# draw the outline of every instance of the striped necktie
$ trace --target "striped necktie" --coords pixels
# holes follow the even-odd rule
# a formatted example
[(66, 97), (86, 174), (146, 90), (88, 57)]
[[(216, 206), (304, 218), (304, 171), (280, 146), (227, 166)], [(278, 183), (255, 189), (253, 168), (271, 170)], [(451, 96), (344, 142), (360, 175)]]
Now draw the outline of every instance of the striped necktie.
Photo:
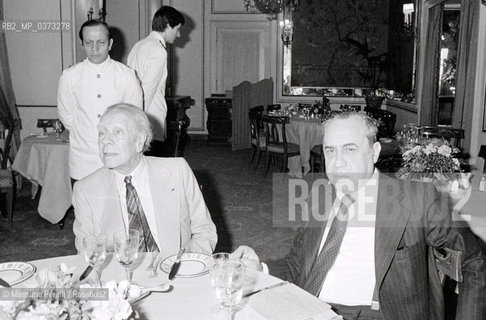
[(349, 215), (348, 210), (354, 201), (352, 197), (348, 195), (345, 195), (342, 200), (337, 214), (334, 218), (330, 228), (326, 239), (321, 251), (315, 260), (303, 289), (316, 296), (318, 295), (321, 289), (328, 272), (333, 265), (337, 257), (347, 227)]
[(126, 196), (127, 208), (129, 220), (129, 228), (138, 230), (141, 236), (139, 247), (139, 251), (143, 252), (144, 251), (150, 252), (154, 251), (158, 251), (157, 245), (152, 235), (139, 198), (135, 188), (131, 183), (132, 176), (126, 176), (124, 180), (126, 187)]

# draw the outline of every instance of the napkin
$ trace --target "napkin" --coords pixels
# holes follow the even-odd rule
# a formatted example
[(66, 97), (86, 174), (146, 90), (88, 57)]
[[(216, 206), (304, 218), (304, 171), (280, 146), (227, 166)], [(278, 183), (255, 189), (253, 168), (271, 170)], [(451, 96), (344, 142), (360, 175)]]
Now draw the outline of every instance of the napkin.
[(332, 311), (330, 305), (312, 295), (291, 283), (260, 292), (250, 297), (248, 303), (249, 306), (266, 319), (273, 320), (328, 320), (343, 319), (338, 315)]

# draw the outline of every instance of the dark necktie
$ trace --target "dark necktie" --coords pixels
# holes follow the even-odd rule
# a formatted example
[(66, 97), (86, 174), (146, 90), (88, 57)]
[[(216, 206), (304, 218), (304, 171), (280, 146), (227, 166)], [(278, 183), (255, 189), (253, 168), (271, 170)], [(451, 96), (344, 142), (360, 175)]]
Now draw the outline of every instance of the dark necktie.
[(135, 188), (131, 183), (132, 176), (126, 176), (124, 180), (126, 185), (126, 196), (127, 208), (129, 219), (129, 228), (134, 229), (139, 231), (141, 239), (140, 240), (139, 251), (148, 251), (146, 252), (158, 251), (158, 248), (152, 235), (139, 198)]
[(316, 296), (318, 295), (321, 289), (328, 272), (333, 265), (337, 257), (347, 227), (349, 215), (348, 214), (348, 209), (354, 201), (354, 200), (350, 195), (345, 195), (342, 200), (337, 214), (333, 220), (326, 239), (321, 251), (315, 260), (310, 272), (307, 280), (303, 288), (310, 293)]

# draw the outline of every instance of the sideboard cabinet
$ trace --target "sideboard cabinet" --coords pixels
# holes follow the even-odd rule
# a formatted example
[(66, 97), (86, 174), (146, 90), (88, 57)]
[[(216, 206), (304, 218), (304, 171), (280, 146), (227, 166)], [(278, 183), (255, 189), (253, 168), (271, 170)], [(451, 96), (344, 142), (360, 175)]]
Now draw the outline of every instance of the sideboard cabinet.
[(208, 136), (208, 141), (218, 143), (216, 142), (222, 143), (229, 142), (231, 138), (232, 132), (232, 99), (227, 97), (213, 97), (205, 99), (206, 108), (208, 112), (207, 124)]

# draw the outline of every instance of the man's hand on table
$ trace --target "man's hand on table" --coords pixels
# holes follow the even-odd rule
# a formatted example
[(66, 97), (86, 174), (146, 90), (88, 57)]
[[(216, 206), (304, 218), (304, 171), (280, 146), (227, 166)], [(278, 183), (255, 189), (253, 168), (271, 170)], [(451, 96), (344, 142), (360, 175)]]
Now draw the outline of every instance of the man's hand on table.
[(239, 259), (246, 267), (259, 271), (263, 271), (263, 268), (258, 256), (253, 249), (247, 246), (239, 246), (234, 252), (230, 254), (230, 259)]

